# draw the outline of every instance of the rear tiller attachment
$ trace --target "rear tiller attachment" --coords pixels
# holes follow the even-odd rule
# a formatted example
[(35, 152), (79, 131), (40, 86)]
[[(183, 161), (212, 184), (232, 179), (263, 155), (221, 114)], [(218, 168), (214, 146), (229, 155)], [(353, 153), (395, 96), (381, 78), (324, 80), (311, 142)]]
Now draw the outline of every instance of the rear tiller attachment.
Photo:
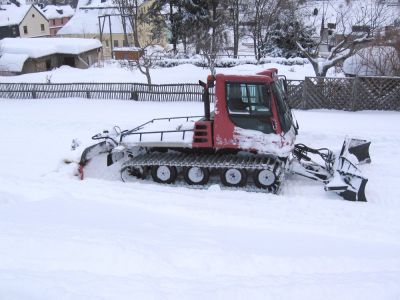
[(360, 139), (346, 138), (344, 142), (340, 153), (337, 158), (331, 150), (325, 148), (315, 149), (308, 147), (303, 144), (296, 144), (293, 153), (293, 158), (290, 165), (290, 169), (291, 173), (325, 183), (325, 191), (332, 191), (338, 194), (346, 200), (355, 201), (366, 201), (365, 189), (368, 179), (363, 176), (357, 166), (357, 165), (371, 162), (369, 151), (370, 141)]
[(92, 137), (92, 140), (101, 141), (85, 149), (82, 154), (79, 164), (79, 175), (80, 179), (84, 179), (84, 168), (89, 161), (93, 158), (101, 154), (107, 154), (107, 160), (110, 155), (111, 151), (117, 147), (119, 143), (120, 130), (117, 126), (113, 128), (113, 132), (109, 134), (109, 131), (104, 131), (101, 133), (97, 134)]

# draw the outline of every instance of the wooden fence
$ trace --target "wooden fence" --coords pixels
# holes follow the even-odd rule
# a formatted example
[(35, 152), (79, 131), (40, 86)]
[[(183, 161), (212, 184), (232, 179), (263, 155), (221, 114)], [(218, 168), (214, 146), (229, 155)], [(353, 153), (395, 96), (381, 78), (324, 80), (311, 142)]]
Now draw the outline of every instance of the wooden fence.
[(136, 83), (62, 83), (48, 84), (26, 83), (0, 83), (0, 98), (25, 99), (67, 98), (110, 99), (145, 101), (202, 101), (202, 88), (197, 84), (173, 84), (151, 85)]
[[(307, 77), (303, 80), (288, 80), (288, 100), (291, 107), (299, 109), (319, 109), (323, 108), (345, 110), (400, 110), (400, 77), (393, 78), (387, 77), (328, 78)], [(23, 99), (52, 98), (72, 98), (114, 99), (144, 101), (179, 101), (202, 102), (202, 88), (197, 84), (174, 84), (152, 85), (133, 83), (73, 83), (51, 84), (17, 83), (0, 83), (0, 98)], [(214, 98), (213, 91), (211, 91), (212, 102)]]
[(307, 77), (301, 83), (289, 82), (289, 102), (292, 107), (302, 109), (318, 109), (322, 108), (354, 111), (361, 110), (400, 110), (400, 77), (366, 77), (344, 78), (323, 78)]

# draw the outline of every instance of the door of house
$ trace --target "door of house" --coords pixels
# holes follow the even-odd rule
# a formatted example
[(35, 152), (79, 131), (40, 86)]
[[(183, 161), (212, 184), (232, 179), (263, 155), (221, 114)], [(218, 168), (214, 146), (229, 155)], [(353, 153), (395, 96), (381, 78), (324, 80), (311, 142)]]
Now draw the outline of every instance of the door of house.
[(67, 65), (73, 67), (75, 67), (75, 58), (73, 57), (64, 57), (63, 65)]
[(47, 59), (45, 62), (46, 66), (46, 70), (51, 70), (51, 59)]

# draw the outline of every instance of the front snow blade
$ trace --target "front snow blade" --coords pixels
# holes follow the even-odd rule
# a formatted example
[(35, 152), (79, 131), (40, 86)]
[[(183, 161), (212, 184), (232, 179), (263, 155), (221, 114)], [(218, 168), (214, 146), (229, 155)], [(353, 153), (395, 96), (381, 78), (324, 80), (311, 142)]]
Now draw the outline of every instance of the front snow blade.
[(366, 202), (365, 189), (368, 179), (362, 176), (358, 168), (349, 160), (346, 157), (340, 156), (336, 164), (336, 169), (332, 178), (325, 186), (325, 190), (334, 192), (338, 194), (346, 200), (355, 201), (361, 201)]
[(121, 146), (119, 146), (112, 149), (107, 156), (107, 166), (111, 166), (112, 165), (116, 162), (124, 158), (125, 154), (125, 148)]
[(110, 147), (108, 143), (105, 141), (101, 142), (93, 145), (85, 149), (82, 154), (81, 157), (79, 164), (79, 169), (80, 179), (83, 180), (84, 176), (84, 172), (83, 170), (87, 163), (94, 157), (100, 154), (110, 151)]
[(345, 157), (349, 159), (351, 154), (352, 155), (356, 158), (358, 164), (366, 163), (370, 163), (371, 161), (370, 155), (369, 152), (369, 147), (371, 143), (371, 141), (364, 140), (362, 139), (350, 138), (346, 138), (343, 144), (342, 149), (340, 155), (340, 157)]
[(346, 190), (338, 194), (341, 196), (346, 200), (353, 201), (358, 201), (367, 202), (367, 200), (365, 194), (365, 188), (368, 181), (368, 179), (364, 178), (360, 178), (361, 182), (358, 188), (359, 189), (355, 191), (351, 190)]
[[(326, 148), (316, 149), (311, 148), (303, 144), (296, 144), (293, 153), (293, 158), (290, 162), (289, 172), (305, 177), (325, 183), (325, 190), (334, 192), (346, 200), (355, 201), (366, 201), (365, 190), (368, 179), (363, 176), (357, 166), (362, 163), (367, 163), (371, 162), (369, 151), (370, 141), (352, 138), (346, 138), (344, 142), (339, 156), (335, 157), (332, 151)], [(324, 165), (320, 164), (313, 156), (320, 160), (324, 160)]]

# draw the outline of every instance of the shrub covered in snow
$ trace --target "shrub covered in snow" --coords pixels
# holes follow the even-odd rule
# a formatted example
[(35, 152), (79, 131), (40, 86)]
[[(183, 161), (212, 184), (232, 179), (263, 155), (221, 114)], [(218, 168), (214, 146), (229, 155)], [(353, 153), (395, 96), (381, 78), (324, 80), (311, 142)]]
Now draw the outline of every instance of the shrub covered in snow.
[(367, 47), (360, 50), (355, 54), (344, 61), (343, 69), (346, 74), (352, 76), (400, 76), (400, 58), (399, 54), (394, 47), (386, 46), (373, 46), (371, 47)]
[[(236, 66), (246, 64), (250, 64), (254, 65), (261, 64), (274, 63), (291, 66), (294, 65), (303, 65), (308, 63), (308, 59), (298, 57), (286, 59), (287, 58), (266, 57), (258, 61), (254, 58), (237, 58), (239, 59), (231, 58), (221, 58), (216, 61), (216, 67), (225, 68), (235, 67)], [(174, 67), (179, 65), (188, 64), (192, 64), (199, 67), (208, 67), (207, 62), (203, 59), (199, 57), (193, 58), (164, 58), (159, 60), (155, 62), (155, 65), (159, 67)]]

